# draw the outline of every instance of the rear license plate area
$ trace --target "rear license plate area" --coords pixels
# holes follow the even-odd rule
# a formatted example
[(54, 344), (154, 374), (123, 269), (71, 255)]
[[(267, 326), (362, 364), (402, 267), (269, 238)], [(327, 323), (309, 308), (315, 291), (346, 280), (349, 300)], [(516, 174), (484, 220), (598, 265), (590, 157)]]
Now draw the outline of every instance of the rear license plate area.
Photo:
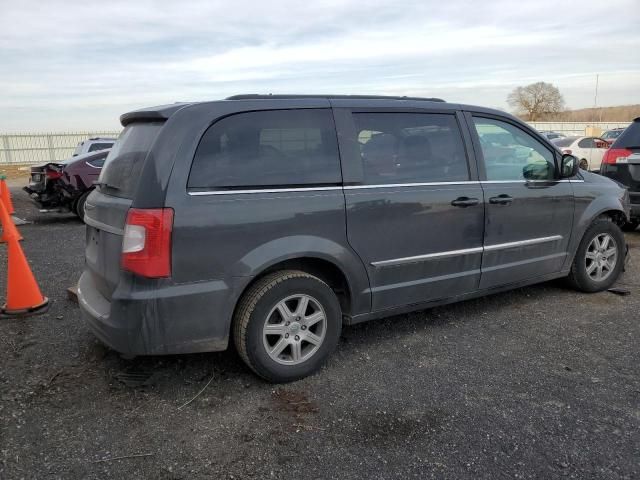
[(86, 246), (85, 255), (87, 264), (92, 267), (96, 267), (97, 265), (100, 240), (101, 232), (94, 227), (87, 225), (86, 238)]

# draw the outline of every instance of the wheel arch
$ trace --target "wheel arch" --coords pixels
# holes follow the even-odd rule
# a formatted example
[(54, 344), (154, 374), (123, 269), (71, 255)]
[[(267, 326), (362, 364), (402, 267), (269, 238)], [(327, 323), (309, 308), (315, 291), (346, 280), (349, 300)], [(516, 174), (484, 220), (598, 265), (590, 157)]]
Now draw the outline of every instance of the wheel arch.
[(598, 197), (595, 201), (590, 204), (582, 213), (576, 221), (569, 249), (569, 254), (565, 263), (565, 268), (567, 268), (572, 264), (579, 246), (588, 228), (599, 218), (605, 217), (613, 221), (616, 225), (620, 226), (627, 221), (627, 214), (620, 200), (609, 197)]
[(354, 295), (353, 286), (344, 270), (334, 262), (320, 256), (308, 256), (297, 256), (279, 260), (266, 265), (243, 287), (241, 292), (238, 296), (234, 310), (234, 316), (240, 302), (246, 292), (257, 282), (266, 276), (277, 271), (290, 270), (298, 270), (315, 276), (330, 286), (338, 298), (343, 314), (349, 316), (353, 315), (354, 307)]
[(314, 274), (323, 280), (342, 295), (341, 302), (345, 315), (353, 315), (370, 312), (371, 306), (371, 295), (368, 274), (360, 258), (348, 247), (331, 239), (307, 235), (298, 235), (279, 238), (265, 243), (247, 253), (231, 270), (234, 278), (242, 277), (250, 279), (242, 286), (239, 300), (251, 283), (268, 273), (282, 269), (295, 269)]

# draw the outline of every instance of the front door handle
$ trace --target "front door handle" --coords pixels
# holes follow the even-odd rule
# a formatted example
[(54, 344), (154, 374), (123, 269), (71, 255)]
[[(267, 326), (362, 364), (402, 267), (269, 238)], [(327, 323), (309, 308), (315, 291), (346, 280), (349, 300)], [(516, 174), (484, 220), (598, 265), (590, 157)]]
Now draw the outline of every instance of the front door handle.
[(454, 206), (464, 208), (470, 206), (474, 206), (479, 204), (479, 198), (459, 197), (451, 202), (451, 205)]
[(489, 199), (489, 203), (492, 204), (507, 205), (513, 202), (514, 198), (510, 196), (505, 194), (502, 194), (496, 197), (492, 197)]

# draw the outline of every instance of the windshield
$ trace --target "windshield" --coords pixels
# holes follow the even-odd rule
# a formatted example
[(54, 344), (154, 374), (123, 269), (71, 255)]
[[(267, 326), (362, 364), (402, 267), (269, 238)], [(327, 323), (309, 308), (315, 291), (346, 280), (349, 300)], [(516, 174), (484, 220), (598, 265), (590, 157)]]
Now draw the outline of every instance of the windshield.
[(99, 187), (101, 192), (109, 195), (127, 198), (133, 198), (145, 159), (162, 126), (162, 123), (134, 123), (125, 128), (109, 153), (107, 157), (99, 178)]
[(564, 137), (566, 138), (562, 138), (554, 139), (553, 142), (556, 146), (561, 147), (566, 147), (570, 145), (574, 142), (577, 137)]
[(606, 139), (614, 139), (619, 137), (622, 132), (622, 130), (611, 130), (604, 132), (604, 133), (601, 138)]

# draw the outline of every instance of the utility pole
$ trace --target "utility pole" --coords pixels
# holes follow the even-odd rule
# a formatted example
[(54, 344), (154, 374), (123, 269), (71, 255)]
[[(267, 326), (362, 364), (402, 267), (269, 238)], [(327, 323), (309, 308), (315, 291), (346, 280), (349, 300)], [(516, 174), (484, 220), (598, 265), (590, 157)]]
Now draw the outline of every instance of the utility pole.
[(599, 74), (597, 74), (596, 77), (595, 93), (594, 102), (594, 122), (596, 118), (597, 100), (598, 94)]

